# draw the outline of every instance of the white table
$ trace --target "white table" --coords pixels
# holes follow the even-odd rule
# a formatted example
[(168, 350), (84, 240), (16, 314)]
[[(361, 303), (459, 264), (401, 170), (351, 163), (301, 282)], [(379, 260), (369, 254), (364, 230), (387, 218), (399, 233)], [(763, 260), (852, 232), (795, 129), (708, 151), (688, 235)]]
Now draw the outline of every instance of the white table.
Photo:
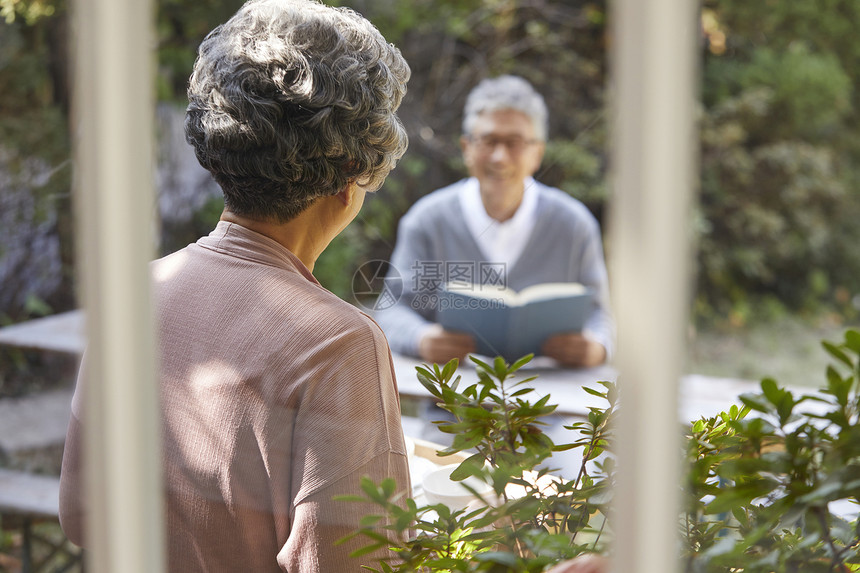
[[(535, 374), (539, 378), (527, 384), (536, 390), (529, 397), (535, 400), (547, 394), (551, 395), (550, 402), (558, 405), (556, 412), (560, 414), (579, 416), (587, 415), (590, 407), (606, 408), (606, 401), (585, 392), (583, 385), (604, 391), (598, 381), (618, 382), (618, 372), (610, 366), (585, 369), (556, 368), (550, 359), (540, 357), (519, 371), (518, 380)], [(691, 422), (704, 416), (711, 417), (729, 409), (734, 405), (741, 406), (740, 395), (746, 393), (756, 393), (761, 390), (757, 381), (689, 374), (681, 377), (678, 388), (679, 418), (681, 422)], [(415, 367), (423, 364), (419, 359), (394, 354), (394, 362), (399, 391), (403, 395), (419, 398), (431, 398), (432, 396), (417, 379)], [(476, 382), (478, 378), (473, 364), (468, 359), (457, 371), (462, 377), (460, 388)], [(790, 388), (796, 395), (813, 393), (812, 388)]]
[[(560, 414), (583, 416), (591, 406), (605, 407), (606, 403), (582, 390), (583, 384), (602, 389), (596, 382), (600, 380), (617, 381), (618, 373), (610, 366), (587, 369), (561, 369), (552, 367), (553, 362), (546, 358), (538, 358), (520, 371), (525, 375), (537, 374), (538, 378), (530, 384), (536, 389), (535, 398), (551, 393), (551, 402), (556, 403)], [(85, 343), (84, 312), (77, 310), (0, 328), (0, 345), (6, 345), (79, 354), (84, 351)], [(734, 404), (740, 404), (738, 397), (742, 393), (759, 391), (758, 382), (690, 374), (682, 377), (679, 383), (679, 419), (688, 422), (703, 416), (711, 416), (728, 409)], [(416, 378), (415, 367), (422, 364), (421, 360), (394, 354), (394, 363), (400, 393), (406, 396), (426, 398), (432, 397)], [(458, 373), (463, 377), (462, 385), (477, 381), (477, 374), (471, 362), (467, 361), (461, 365)], [(794, 394), (811, 393), (811, 389), (793, 388)]]
[[(607, 405), (605, 401), (589, 394), (583, 390), (584, 384), (599, 390), (605, 390), (597, 381), (616, 381), (618, 372), (608, 366), (585, 369), (558, 369), (551, 359), (539, 357), (518, 371), (513, 380), (520, 380), (537, 374), (537, 379), (527, 384), (536, 390), (525, 397), (531, 401), (535, 401), (547, 394), (552, 395), (550, 402), (558, 404), (557, 413), (579, 416), (587, 415), (589, 406), (603, 407)], [(394, 353), (393, 357), (399, 393), (403, 395), (419, 398), (431, 398), (432, 396), (418, 380), (415, 368), (424, 364), (421, 360)], [(461, 376), (460, 389), (479, 381), (474, 363), (467, 359), (460, 364), (457, 374)]]
[(84, 315), (82, 311), (71, 311), (42, 318), (35, 319), (5, 327), (0, 329), (0, 345), (14, 346), (19, 347), (79, 354), (83, 352), (86, 344), (85, 333)]

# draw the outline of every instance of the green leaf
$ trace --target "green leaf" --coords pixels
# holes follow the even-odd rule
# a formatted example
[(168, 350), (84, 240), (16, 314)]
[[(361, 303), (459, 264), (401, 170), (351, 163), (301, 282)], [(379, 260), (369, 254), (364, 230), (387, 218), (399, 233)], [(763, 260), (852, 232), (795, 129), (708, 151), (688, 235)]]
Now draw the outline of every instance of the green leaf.
[(427, 370), (421, 367), (416, 367), (418, 381), (435, 397), (440, 398), (442, 397), (442, 393), (434, 375)]
[(727, 488), (716, 495), (712, 501), (706, 505), (707, 513), (712, 514), (718, 514), (731, 511), (734, 507), (743, 506), (749, 504), (753, 499), (761, 497), (774, 490), (777, 484), (763, 479), (757, 479), (742, 484)]
[(842, 497), (841, 493), (844, 486), (838, 482), (831, 482), (829, 483), (825, 483), (799, 498), (798, 501), (804, 503), (825, 502), (840, 498)]
[(444, 367), (442, 371), (441, 379), (445, 380), (449, 380), (457, 369), (459, 363), (458, 359), (454, 358), (449, 361)]
[(427, 378), (435, 379), (435, 375), (429, 370), (426, 364), (424, 365), (415, 367), (417, 373)]
[(860, 354), (860, 331), (850, 329), (845, 332), (845, 345), (850, 349), (857, 354)]
[(587, 386), (583, 386), (582, 389), (587, 393), (594, 396), (606, 399), (606, 393), (600, 391)]
[(379, 523), (383, 516), (379, 515), (365, 515), (360, 519), (359, 524), (362, 527), (372, 527)]
[(778, 405), (782, 399), (785, 391), (783, 389), (779, 388), (775, 380), (771, 378), (763, 378), (760, 384), (764, 395), (773, 405)]
[(360, 486), (367, 496), (372, 500), (376, 500), (379, 496), (379, 491), (375, 483), (370, 479), (366, 477), (362, 477), (360, 482)]
[(532, 360), (535, 354), (529, 354), (522, 357), (514, 362), (514, 364), (510, 367), (510, 371), (513, 372), (520, 369), (523, 366)]
[(781, 400), (777, 406), (777, 410), (780, 420), (781, 425), (787, 424), (792, 418), (793, 408), (801, 401), (795, 401), (790, 391), (784, 391)]
[(475, 555), (475, 560), (481, 563), (492, 563), (505, 566), (512, 569), (516, 568), (518, 564), (518, 560), (517, 556), (509, 552), (494, 551), (492, 552), (486, 552)]
[(460, 559), (449, 557), (445, 557), (437, 559), (429, 560), (424, 565), (430, 570), (428, 571), (439, 572), (450, 570), (463, 571), (462, 566), (465, 564)]
[(395, 492), (397, 487), (395, 480), (392, 478), (384, 478), (380, 483), (380, 488), (387, 499), (390, 499)]
[(848, 366), (853, 368), (853, 364), (849, 356), (841, 349), (837, 346), (830, 342), (826, 341), (822, 341), (822, 345), (825, 350), (832, 356), (838, 360), (842, 362)]
[(494, 360), (494, 366), (493, 370), (499, 380), (502, 380), (507, 377), (508, 371), (506, 363), (502, 356), (496, 356)]
[(752, 410), (758, 411), (764, 413), (769, 413), (771, 410), (761, 396), (756, 394), (742, 394), (738, 397), (744, 404), (744, 405)]
[(536, 376), (531, 376), (523, 379), (516, 382), (513, 386), (519, 386), (525, 384), (527, 384), (537, 379), (539, 377), (535, 375)]
[(374, 552), (388, 545), (388, 542), (379, 542), (358, 549), (350, 553), (350, 556), (354, 558), (360, 557)]
[(482, 368), (487, 371), (492, 371), (492, 367), (488, 364), (472, 355), (469, 355), (469, 359), (478, 366)]
[(442, 380), (441, 371), (438, 364), (433, 362), (432, 366), (433, 372), (434, 377), (438, 380)]
[(731, 512), (733, 516), (739, 523), (744, 524), (748, 523), (748, 518), (745, 511), (744, 507), (736, 507), (732, 508)]
[(845, 407), (848, 403), (848, 397), (851, 385), (851, 381), (850, 377), (847, 381), (842, 378), (833, 366), (827, 365), (826, 374), (828, 382), (828, 389), (835, 398), (837, 402), (840, 406)]
[(478, 428), (465, 434), (457, 434), (450, 448), (456, 452), (460, 452), (474, 448), (484, 440), (485, 434), (480, 428)]

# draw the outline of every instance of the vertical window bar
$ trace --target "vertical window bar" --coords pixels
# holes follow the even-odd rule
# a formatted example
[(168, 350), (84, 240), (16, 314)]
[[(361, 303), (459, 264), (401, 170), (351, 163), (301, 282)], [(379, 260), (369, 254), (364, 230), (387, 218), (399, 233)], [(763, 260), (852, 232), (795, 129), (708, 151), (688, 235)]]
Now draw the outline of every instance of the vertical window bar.
[(695, 40), (698, 3), (687, 0), (615, 0), (611, 17), (614, 125), (612, 157), (613, 173), (609, 246), (612, 291), (619, 330), (618, 368), (622, 402), (618, 432), (619, 477), (615, 508), (617, 531), (615, 571), (627, 573), (673, 572), (679, 570), (677, 532), (679, 511), (680, 443), (677, 389), (681, 372), (689, 295), (691, 242), (690, 219), (697, 145), (693, 120), (697, 50)]
[(87, 314), (88, 333), (85, 431), (88, 568), (94, 572), (155, 573), (164, 569), (159, 423), (148, 265), (154, 254), (153, 135), (154, 122), (151, 49), (152, 5), (149, 0), (77, 0), (73, 5), (75, 71), (73, 124), (76, 138), (75, 202), (82, 304)]

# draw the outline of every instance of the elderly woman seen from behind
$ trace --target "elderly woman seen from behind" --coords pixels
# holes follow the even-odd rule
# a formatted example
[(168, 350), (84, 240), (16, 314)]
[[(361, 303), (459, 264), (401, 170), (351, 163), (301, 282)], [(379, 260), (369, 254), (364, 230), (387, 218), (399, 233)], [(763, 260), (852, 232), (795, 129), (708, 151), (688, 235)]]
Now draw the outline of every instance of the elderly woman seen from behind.
[[(224, 190), (225, 207), (221, 220), (210, 235), (152, 264), (158, 327), (165, 495), (169, 570), (178, 573), (256, 571), (322, 572), (355, 571), (386, 557), (384, 549), (355, 560), (347, 554), (356, 547), (333, 542), (355, 529), (368, 507), (334, 500), (332, 496), (359, 493), (359, 477), (392, 478), (407, 492), (410, 484), (391, 357), (383, 333), (371, 319), (321, 287), (311, 273), (319, 253), (356, 217), (366, 194), (377, 189), (406, 149), (406, 135), (396, 115), (410, 72), (401, 55), (369, 22), (350, 10), (328, 7), (311, 0), (252, 0), (203, 40), (189, 85), (186, 133), (201, 163)], [(84, 546), (86, 505), (81, 498), (81, 438), (87, 415), (81, 409), (86, 367), (74, 401), (62, 471), (61, 522), (70, 539)]]

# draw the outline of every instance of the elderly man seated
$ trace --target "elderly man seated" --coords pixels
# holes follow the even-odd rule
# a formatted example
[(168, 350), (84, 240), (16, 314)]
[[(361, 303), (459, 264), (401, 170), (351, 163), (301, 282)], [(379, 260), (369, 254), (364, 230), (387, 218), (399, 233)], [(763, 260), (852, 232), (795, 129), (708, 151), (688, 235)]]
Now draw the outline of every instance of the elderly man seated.
[(607, 277), (598, 222), (582, 203), (561, 190), (538, 183), (533, 176), (541, 165), (548, 133), (548, 112), (543, 98), (526, 80), (512, 75), (481, 81), (468, 96), (463, 119), (462, 152), (470, 177), (434, 192), (418, 201), (401, 220), (389, 277), (397, 273), (403, 280), (403, 294), (393, 307), (379, 311), (375, 317), (387, 334), (393, 351), (440, 363), (475, 352), (475, 341), (469, 333), (447, 331), (438, 324), (438, 295), (440, 286), (459, 277), (454, 275), (464, 268), (471, 269), (476, 285), (489, 279), (518, 291), (531, 285), (555, 282), (578, 282), (594, 291), (594, 302), (581, 331), (562, 332), (547, 338), (540, 352), (570, 367), (592, 367), (604, 363), (613, 350), (614, 324), (609, 310)]

